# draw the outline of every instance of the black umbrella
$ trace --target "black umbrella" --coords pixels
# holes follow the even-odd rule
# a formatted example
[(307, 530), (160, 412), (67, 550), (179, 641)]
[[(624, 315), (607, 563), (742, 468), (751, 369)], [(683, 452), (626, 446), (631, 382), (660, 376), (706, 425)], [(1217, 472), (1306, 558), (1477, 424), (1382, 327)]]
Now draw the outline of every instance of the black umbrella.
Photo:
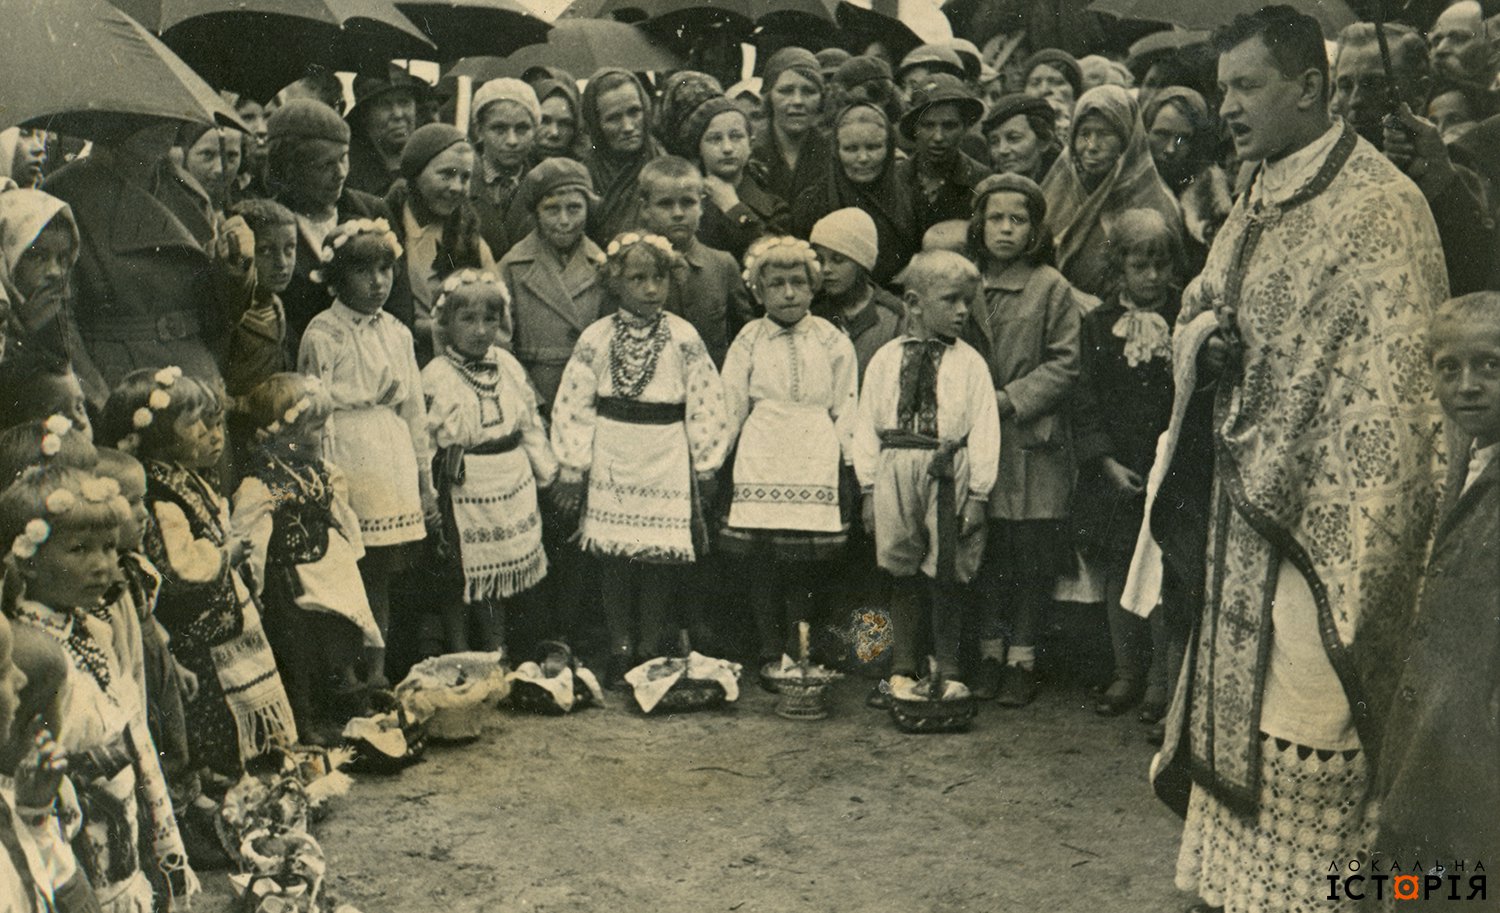
[[(1153, 0), (1094, 0), (1089, 9), (1096, 12), (1108, 13), (1122, 18), (1172, 23), (1188, 29), (1212, 29), (1228, 23), (1238, 15), (1253, 13), (1267, 4), (1266, 0)], [(1278, 0), (1318, 19), (1327, 37), (1335, 36), (1344, 27), (1356, 21), (1357, 17), (1345, 0)]]
[(477, 55), (506, 55), (524, 46), (544, 41), (551, 25), (517, 0), (396, 0), (397, 7), (436, 45), (438, 58), (448, 60)]
[(308, 73), (310, 65), (332, 70), (364, 70), (383, 67), (391, 58), (430, 56), (434, 45), (388, 0), (114, 0), (115, 4), (155, 33), (211, 84), (262, 101)]
[(683, 67), (683, 59), (637, 27), (626, 23), (597, 19), (559, 19), (548, 34), (546, 42), (527, 46), (506, 57), (470, 57), (457, 62), (444, 77), (469, 76), (476, 86), (487, 80), (503, 76), (520, 77), (532, 67), (558, 67), (583, 78), (601, 67), (620, 67), (634, 72), (673, 70)]
[(114, 139), (155, 120), (170, 119), (245, 128), (231, 107), (194, 71), (138, 23), (103, 0), (0, 0), (0, 19), (6, 23), (6, 52), (0, 55), (0, 85), (4, 85), (5, 103), (0, 106), (0, 128), (16, 125), (41, 126), (77, 137), (104, 140)]

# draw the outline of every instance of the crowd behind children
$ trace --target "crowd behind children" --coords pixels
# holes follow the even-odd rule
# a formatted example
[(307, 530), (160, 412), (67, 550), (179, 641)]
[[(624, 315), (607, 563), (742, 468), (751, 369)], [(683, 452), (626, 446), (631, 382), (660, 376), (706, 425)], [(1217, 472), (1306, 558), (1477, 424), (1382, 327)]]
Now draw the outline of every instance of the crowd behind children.
[[(5, 549), (0, 645), (0, 910), (141, 912), (174, 908), (199, 889), (192, 847), (228, 786), (276, 746), (333, 744), (424, 656), (502, 648), (514, 664), (565, 643), (612, 686), (637, 664), (676, 649), (683, 629), (697, 648), (767, 670), (799, 652), (799, 622), (811, 623), (816, 661), (850, 669), (849, 619), (874, 611), (888, 619), (895, 642), (870, 668), (872, 708), (936, 675), (938, 697), (1027, 707), (1043, 684), (1081, 673), (1098, 715), (1134, 714), (1159, 745), (1204, 602), (1209, 516), (1147, 517), (1216, 487), (1213, 396), (1179, 397), (1183, 297), (1233, 207), (1244, 207), (1255, 163), (1220, 125), (1213, 59), (1191, 48), (1081, 61), (1018, 27), (891, 56), (780, 48), (743, 84), (688, 70), (654, 80), (619, 68), (578, 75), (547, 67), (475, 86), (466, 130), (436, 120), (453, 99), (399, 72), (360, 75), (349, 110), (338, 87), (311, 76), (271, 100), (235, 99), (254, 132), (151, 126), (62, 160), (67, 143), (34, 130), (0, 132), (0, 416), (0, 543)], [(1427, 32), (1391, 23), (1397, 113), (1373, 116), (1363, 30), (1346, 30), (1323, 78), (1331, 110), (1410, 178), (1430, 207), (1453, 294), (1418, 340), (1433, 374), (1407, 388), (1442, 404), (1453, 463), (1413, 638), (1370, 789), (1381, 848), (1474, 857), (1500, 848), (1500, 655), (1496, 655), (1500, 476), (1500, 286), (1491, 239), (1500, 163), (1485, 144), (1500, 52), (1489, 49), (1479, 3), (1447, 6)], [(1142, 613), (1126, 596), (1147, 538), (1160, 545), (1160, 599)], [(1162, 433), (1181, 424), (1187, 463), (1161, 492), (1150, 483)], [(1229, 359), (1219, 383), (1254, 387)]]

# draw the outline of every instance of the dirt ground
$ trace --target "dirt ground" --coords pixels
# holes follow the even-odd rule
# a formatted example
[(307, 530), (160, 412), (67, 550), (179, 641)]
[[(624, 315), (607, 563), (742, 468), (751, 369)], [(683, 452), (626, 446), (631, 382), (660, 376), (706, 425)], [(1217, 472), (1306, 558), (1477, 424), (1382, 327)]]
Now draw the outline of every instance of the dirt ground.
[[(1099, 718), (1083, 685), (1057, 684), (1019, 712), (986, 704), (969, 734), (905, 735), (884, 714), (863, 706), (868, 682), (853, 677), (835, 684), (830, 719), (795, 723), (775, 716), (776, 699), (747, 679), (740, 702), (728, 709), (660, 718), (645, 718), (617, 694), (608, 706), (557, 719), (497, 711), (475, 743), (431, 746), (423, 762), (392, 778), (361, 777), (316, 831), (328, 855), (330, 887), (365, 913), (577, 913), (649, 911), (936, 913), (975, 911), (1158, 913), (1183, 909), (1192, 901), (1171, 886), (1180, 823), (1151, 796), (1144, 774), (1152, 752), (1135, 717)], [(228, 913), (224, 873), (205, 873), (211, 896), (197, 909)]]

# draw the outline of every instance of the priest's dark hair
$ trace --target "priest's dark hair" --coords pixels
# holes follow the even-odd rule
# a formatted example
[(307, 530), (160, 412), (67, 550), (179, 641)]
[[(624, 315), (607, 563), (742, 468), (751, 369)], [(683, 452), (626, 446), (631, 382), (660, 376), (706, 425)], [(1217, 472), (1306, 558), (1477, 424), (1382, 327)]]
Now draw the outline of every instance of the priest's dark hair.
[(1321, 76), (1325, 98), (1331, 90), (1328, 59), (1323, 31), (1317, 19), (1288, 6), (1277, 4), (1263, 7), (1251, 14), (1241, 14), (1213, 34), (1212, 45), (1217, 53), (1223, 54), (1257, 37), (1264, 42), (1279, 72), (1288, 79), (1296, 79), (1309, 69), (1314, 70)]

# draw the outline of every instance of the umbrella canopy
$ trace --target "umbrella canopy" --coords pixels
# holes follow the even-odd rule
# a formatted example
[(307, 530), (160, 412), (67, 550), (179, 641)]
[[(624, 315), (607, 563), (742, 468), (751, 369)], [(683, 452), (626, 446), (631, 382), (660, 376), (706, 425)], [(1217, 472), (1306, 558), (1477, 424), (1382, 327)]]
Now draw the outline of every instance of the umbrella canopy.
[(559, 18), (543, 43), (530, 45), (507, 57), (470, 57), (457, 62), (444, 77), (469, 76), (476, 86), (487, 80), (500, 77), (520, 77), (532, 67), (559, 67), (579, 77), (585, 77), (601, 67), (620, 67), (635, 71), (658, 71), (678, 69), (683, 66), (683, 58), (659, 44), (635, 25), (601, 19), (565, 19)]
[(390, 58), (430, 56), (434, 45), (388, 0), (115, 0), (116, 4), (149, 29), (161, 35), (163, 40), (212, 85), (263, 101), (309, 72), (310, 64), (330, 70), (365, 70), (374, 66), (383, 67)]
[[(1238, 15), (1252, 13), (1266, 5), (1265, 0), (1215, 0), (1211, 3), (1200, 0), (1095, 0), (1088, 9), (1124, 18), (1172, 23), (1188, 29), (1210, 30), (1229, 22)], [(1345, 0), (1280, 0), (1291, 6), (1318, 19), (1326, 36), (1331, 39), (1344, 27), (1356, 21), (1357, 17)]]
[(544, 41), (551, 25), (517, 0), (397, 0), (396, 5), (435, 45), (439, 59), (451, 60), (474, 55), (506, 55), (524, 46)]
[(871, 41), (880, 40), (889, 44), (892, 50), (902, 56), (920, 44), (944, 42), (954, 37), (950, 23), (937, 0), (841, 0), (837, 6), (837, 18), (841, 27)]
[(119, 137), (160, 118), (246, 128), (234, 112), (199, 75), (138, 23), (103, 0), (0, 0), (0, 20), (6, 21), (6, 52), (0, 55), (0, 81), (6, 97), (0, 108), (0, 126), (37, 125), (78, 137), (105, 140)]

